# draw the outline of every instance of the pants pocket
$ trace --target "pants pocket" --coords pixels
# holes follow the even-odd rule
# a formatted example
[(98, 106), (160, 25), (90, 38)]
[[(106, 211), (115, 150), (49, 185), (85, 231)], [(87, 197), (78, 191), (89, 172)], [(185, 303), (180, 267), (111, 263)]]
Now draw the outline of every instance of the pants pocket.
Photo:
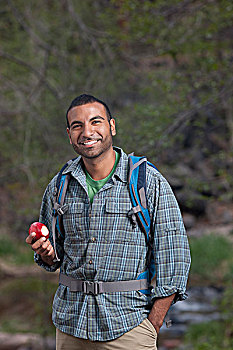
[(153, 333), (156, 338), (157, 338), (157, 334), (156, 330), (153, 325), (147, 317), (142, 323), (143, 324), (144, 322), (145, 327), (151, 332)]

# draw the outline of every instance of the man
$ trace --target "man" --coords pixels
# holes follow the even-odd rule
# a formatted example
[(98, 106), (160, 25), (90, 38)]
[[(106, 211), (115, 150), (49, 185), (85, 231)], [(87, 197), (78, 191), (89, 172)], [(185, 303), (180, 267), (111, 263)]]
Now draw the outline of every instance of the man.
[[(50, 233), (50, 240), (44, 238), (34, 241), (34, 233), (25, 240), (35, 252), (35, 261), (50, 272), (60, 268), (62, 278), (54, 298), (53, 309), (53, 321), (57, 330), (56, 337), (57, 350), (64, 349), (126, 349), (130, 346), (134, 346), (135, 350), (146, 349), (156, 349), (156, 339), (170, 305), (175, 301), (185, 299), (185, 291), (190, 262), (189, 247), (180, 212), (175, 198), (167, 182), (158, 171), (151, 166), (147, 166), (147, 199), (154, 237), (154, 249), (156, 269), (156, 284), (149, 295), (144, 294), (138, 290), (116, 291), (105, 293), (89, 293), (85, 290), (74, 289), (74, 285), (80, 285), (80, 281), (101, 282), (103, 286), (112, 281), (114, 286), (136, 279), (146, 268), (147, 247), (144, 234), (138, 225), (134, 226), (127, 214), (132, 207), (127, 181), (128, 165), (128, 157), (122, 150), (112, 146), (112, 138), (116, 133), (115, 121), (112, 117), (109, 109), (105, 103), (89, 95), (82, 95), (73, 100), (67, 112), (67, 131), (71, 145), (80, 156), (62, 172), (71, 175), (65, 201), (66, 210), (63, 216), (63, 223), (65, 234), (64, 240), (56, 240), (56, 250), (60, 261), (56, 260), (53, 240)], [(52, 233), (52, 219), (53, 197), (57, 175), (47, 187), (42, 202), (40, 219)]]

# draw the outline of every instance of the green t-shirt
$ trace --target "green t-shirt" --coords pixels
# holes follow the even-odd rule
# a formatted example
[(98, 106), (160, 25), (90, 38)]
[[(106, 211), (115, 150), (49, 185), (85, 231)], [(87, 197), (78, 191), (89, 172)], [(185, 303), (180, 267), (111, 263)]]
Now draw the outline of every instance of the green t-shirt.
[(119, 153), (115, 151), (116, 158), (115, 159), (115, 163), (112, 170), (109, 175), (105, 178), (97, 181), (92, 179), (88, 172), (87, 172), (85, 168), (86, 177), (86, 181), (88, 190), (88, 194), (90, 199), (91, 204), (93, 201), (93, 199), (95, 195), (104, 185), (113, 174), (114, 173), (120, 158), (120, 154)]

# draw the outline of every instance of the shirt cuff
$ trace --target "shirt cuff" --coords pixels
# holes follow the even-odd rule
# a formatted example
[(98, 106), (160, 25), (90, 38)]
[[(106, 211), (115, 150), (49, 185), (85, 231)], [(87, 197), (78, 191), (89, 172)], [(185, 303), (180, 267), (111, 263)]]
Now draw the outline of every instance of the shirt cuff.
[(39, 266), (43, 268), (47, 271), (50, 272), (54, 272), (60, 267), (61, 263), (61, 261), (56, 262), (52, 265), (49, 265), (47, 264), (42, 260), (40, 255), (35, 253), (34, 254), (34, 260)]
[(185, 289), (180, 289), (174, 286), (165, 286), (163, 287), (156, 287), (152, 288), (151, 293), (151, 298), (152, 300), (158, 298), (167, 297), (173, 294), (177, 294), (176, 295), (172, 303), (173, 304), (179, 301), (187, 299), (188, 296), (186, 292), (185, 294)]

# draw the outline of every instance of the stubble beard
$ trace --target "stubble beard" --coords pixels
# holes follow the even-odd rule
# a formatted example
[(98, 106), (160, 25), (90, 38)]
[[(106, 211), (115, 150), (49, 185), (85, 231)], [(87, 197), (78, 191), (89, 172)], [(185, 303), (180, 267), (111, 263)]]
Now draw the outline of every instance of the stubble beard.
[[(101, 142), (102, 143), (102, 147), (99, 148), (101, 149), (95, 150), (90, 148), (90, 149), (83, 150), (82, 148), (73, 143), (72, 144), (74, 151), (79, 155), (85, 158), (89, 159), (93, 159), (97, 158), (107, 151), (112, 147), (113, 143), (111, 131), (110, 130), (110, 135), (107, 137), (106, 138), (104, 142), (103, 141), (103, 140), (97, 142)], [(95, 153), (92, 153), (93, 152)]]

